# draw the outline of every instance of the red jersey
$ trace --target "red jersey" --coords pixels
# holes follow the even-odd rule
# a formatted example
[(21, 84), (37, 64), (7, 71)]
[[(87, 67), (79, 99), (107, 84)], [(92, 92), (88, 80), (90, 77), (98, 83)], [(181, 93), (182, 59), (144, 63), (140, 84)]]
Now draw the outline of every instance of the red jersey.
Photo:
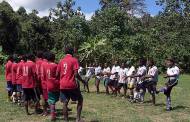
[(12, 65), (12, 72), (11, 70), (12, 74), (12, 84), (16, 84), (17, 82), (16, 76), (17, 72), (17, 66), (18, 64), (14, 62)]
[(12, 81), (12, 71), (11, 73), (12, 69), (12, 62), (10, 60), (6, 63), (5, 68), (5, 75), (6, 81)]
[(36, 61), (36, 73), (39, 81), (41, 78), (41, 65), (43, 61), (41, 58), (37, 58)]
[(45, 73), (46, 75), (46, 67), (48, 63), (48, 61), (44, 59), (42, 63), (40, 68), (41, 76), (41, 83), (42, 89), (47, 89), (47, 84), (46, 81), (47, 83), (46, 77)]
[(50, 91), (59, 91), (59, 82), (56, 78), (56, 76), (57, 64), (53, 63), (48, 63), (46, 66), (46, 72), (47, 86), (47, 90)]
[(23, 67), (24, 61), (22, 60), (18, 63), (17, 68), (17, 75), (16, 73), (17, 84), (22, 84), (23, 80)]
[(23, 80), (22, 87), (25, 88), (35, 88), (36, 82), (35, 84), (36, 80), (35, 82), (36, 78), (36, 67), (35, 63), (31, 61), (27, 61), (27, 62), (23, 64)]
[(77, 59), (68, 54), (60, 61), (59, 65), (58, 63), (57, 73), (60, 74), (60, 89), (73, 89), (77, 88), (77, 84), (75, 78), (75, 72), (77, 72), (79, 68), (79, 64)]

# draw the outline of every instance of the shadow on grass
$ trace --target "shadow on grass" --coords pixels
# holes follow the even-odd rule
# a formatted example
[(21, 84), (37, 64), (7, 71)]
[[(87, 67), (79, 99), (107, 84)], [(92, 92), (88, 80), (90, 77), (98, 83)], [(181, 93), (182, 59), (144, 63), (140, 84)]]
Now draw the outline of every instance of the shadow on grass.
[(179, 105), (174, 107), (173, 106), (173, 110), (182, 110), (190, 108), (187, 106)]
[(163, 103), (158, 103), (154, 106), (164, 107), (166, 105)]

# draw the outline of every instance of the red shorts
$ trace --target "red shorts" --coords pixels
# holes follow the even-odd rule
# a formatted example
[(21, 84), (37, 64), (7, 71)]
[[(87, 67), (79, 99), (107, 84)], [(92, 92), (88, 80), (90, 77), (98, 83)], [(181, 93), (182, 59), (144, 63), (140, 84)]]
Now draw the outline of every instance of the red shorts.
[(43, 98), (46, 102), (48, 99), (48, 93), (47, 89), (43, 89), (42, 91), (43, 95), (42, 93), (43, 97)]

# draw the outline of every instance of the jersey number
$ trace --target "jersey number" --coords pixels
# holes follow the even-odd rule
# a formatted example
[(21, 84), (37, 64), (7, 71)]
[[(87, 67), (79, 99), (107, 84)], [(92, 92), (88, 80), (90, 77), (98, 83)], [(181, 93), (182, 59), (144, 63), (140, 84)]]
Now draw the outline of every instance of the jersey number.
[(67, 72), (67, 64), (65, 62), (63, 65), (63, 74), (66, 74)]
[(24, 67), (23, 68), (23, 76), (28, 76), (28, 67), (26, 66)]

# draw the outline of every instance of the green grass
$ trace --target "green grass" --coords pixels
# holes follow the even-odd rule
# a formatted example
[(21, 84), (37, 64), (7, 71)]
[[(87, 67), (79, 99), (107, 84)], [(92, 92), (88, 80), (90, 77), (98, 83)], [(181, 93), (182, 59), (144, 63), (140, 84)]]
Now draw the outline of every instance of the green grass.
[[(157, 106), (152, 106), (152, 104), (147, 102), (143, 104), (133, 104), (129, 103), (126, 99), (122, 99), (119, 97), (106, 96), (104, 93), (100, 94), (96, 94), (94, 84), (92, 79), (90, 87), (92, 92), (91, 94), (83, 93), (84, 97), (84, 106), (82, 114), (83, 119), (87, 122), (158, 122), (162, 121), (171, 122), (180, 122), (178, 121), (186, 122), (190, 121), (190, 85), (189, 81), (190, 77), (189, 75), (181, 75), (179, 84), (173, 89), (172, 94), (172, 105), (174, 108), (174, 110), (170, 112), (165, 112), (165, 97), (162, 93), (156, 96), (157, 102)], [(1, 76), (0, 79), (0, 122), (8, 121), (15, 122), (48, 122), (50, 117), (44, 117), (37, 115), (25, 116), (24, 109), (8, 102), (6, 98), (5, 83), (3, 76)], [(76, 105), (68, 105), (74, 110), (70, 114), (70, 120), (74, 122), (76, 114)], [(61, 103), (58, 103), (57, 109), (60, 114), (61, 111)], [(146, 94), (145, 100), (148, 101), (150, 100), (150, 95)], [(159, 87), (163, 84), (164, 79), (160, 78)], [(61, 116), (63, 115), (59, 114), (59, 119), (56, 121), (63, 121)], [(101, 83), (101, 91), (104, 92), (103, 86)]]

